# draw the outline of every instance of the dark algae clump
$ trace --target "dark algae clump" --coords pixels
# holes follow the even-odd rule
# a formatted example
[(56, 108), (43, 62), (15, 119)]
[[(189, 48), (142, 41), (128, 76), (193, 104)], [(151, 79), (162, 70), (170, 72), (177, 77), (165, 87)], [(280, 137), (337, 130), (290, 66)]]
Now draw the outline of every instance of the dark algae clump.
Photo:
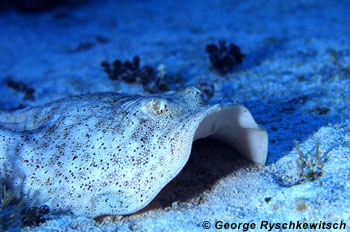
[(121, 81), (126, 83), (135, 84), (141, 84), (144, 90), (150, 93), (156, 93), (163, 92), (171, 90), (178, 90), (184, 87), (183, 79), (180, 74), (170, 75), (165, 72), (165, 65), (159, 65), (156, 72), (150, 65), (140, 66), (140, 59), (137, 55), (130, 61), (122, 61), (117, 59), (110, 63), (106, 61), (101, 62), (101, 65), (107, 74), (109, 79), (115, 81)]
[(47, 218), (43, 217), (46, 215), (50, 213), (50, 208), (46, 205), (42, 205), (44, 206), (37, 207), (35, 206), (27, 208), (23, 208), (20, 212), (21, 218), (21, 222), (22, 226), (27, 226), (31, 227), (33, 226), (37, 226), (41, 224), (46, 222)]
[(6, 82), (7, 86), (8, 87), (18, 92), (24, 93), (24, 95), (23, 100), (27, 100), (32, 101), (34, 100), (34, 95), (33, 95), (35, 91), (33, 88), (28, 87), (25, 83), (21, 82), (13, 81), (14, 80), (10, 80)]
[(242, 53), (241, 52), (240, 48), (236, 45), (231, 43), (227, 46), (225, 41), (219, 41), (219, 45), (213, 44), (208, 44), (206, 47), (206, 51), (209, 55), (210, 65), (211, 63), (212, 68), (222, 74), (226, 74), (230, 72), (232, 72), (234, 66), (236, 66), (242, 63), (242, 60), (246, 55)]
[(109, 62), (105, 61), (102, 62), (101, 65), (104, 69), (104, 70), (108, 75), (109, 79), (114, 80), (120, 80), (127, 83), (140, 83), (144, 85), (148, 83), (149, 81), (153, 80), (155, 75), (154, 74), (153, 68), (147, 65), (142, 67), (140, 67), (140, 57), (136, 56), (131, 60), (133, 61), (126, 61), (122, 62), (122, 61), (118, 59), (114, 60), (111, 65)]
[(0, 179), (0, 231), (7, 231), (9, 228), (14, 227), (19, 217), (19, 211), (22, 206), (23, 202), (18, 200), (20, 199), (16, 199), (15, 194), (13, 190), (8, 188), (8, 186), (4, 183), (2, 179)]
[[(155, 71), (150, 65), (141, 66), (139, 56), (134, 56), (132, 60), (121, 61), (120, 59), (116, 59), (111, 63), (107, 61), (102, 61), (101, 65), (110, 80), (116, 81), (120, 81), (125, 83), (134, 84), (139, 84), (143, 86), (143, 89), (149, 93), (154, 94), (169, 91), (177, 91), (183, 89), (186, 85), (186, 81), (180, 73), (170, 74), (166, 72), (166, 67), (162, 64), (158, 65)], [(215, 92), (214, 85), (207, 83), (200, 83), (198, 87), (202, 90), (207, 100), (213, 96)]]

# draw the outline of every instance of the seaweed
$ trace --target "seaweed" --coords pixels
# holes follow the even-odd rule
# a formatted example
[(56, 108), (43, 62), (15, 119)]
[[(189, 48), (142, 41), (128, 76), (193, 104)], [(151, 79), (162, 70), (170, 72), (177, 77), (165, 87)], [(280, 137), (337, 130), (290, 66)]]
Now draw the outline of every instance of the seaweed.
[(166, 72), (166, 66), (162, 64), (159, 64), (157, 68), (157, 73), (153, 80), (143, 85), (144, 90), (152, 94), (169, 91), (171, 90), (173, 91), (177, 91), (184, 88), (184, 79), (179, 72), (173, 75)]
[(109, 79), (115, 81), (120, 81), (131, 84), (141, 84), (144, 90), (150, 93), (156, 93), (163, 92), (171, 90), (178, 90), (184, 87), (183, 83), (184, 83), (183, 77), (178, 73), (174, 75), (169, 75), (165, 70), (165, 65), (162, 64), (158, 66), (156, 72), (150, 65), (141, 66), (139, 56), (135, 56), (131, 61), (122, 61), (118, 59), (114, 60), (112, 64), (106, 61), (101, 62), (101, 66), (105, 69), (104, 70), (107, 74)]
[(286, 170), (280, 170), (283, 172), (276, 175), (274, 175), (278, 183), (283, 187), (290, 187), (304, 183), (318, 181), (322, 187), (323, 183), (320, 178), (323, 176), (324, 172), (323, 170), (324, 166), (324, 160), (326, 159), (321, 157), (321, 153), (319, 147), (319, 143), (316, 143), (316, 148), (314, 154), (310, 154), (306, 155), (303, 151), (300, 150), (298, 142), (295, 142), (295, 148), (299, 156), (296, 160), (296, 165), (297, 167), (296, 174), (290, 175), (286, 174)]
[(321, 185), (322, 185), (320, 178), (323, 174), (323, 170), (324, 164), (320, 156), (319, 143), (316, 144), (316, 150), (314, 155), (312, 156), (305, 156), (305, 154), (301, 151), (299, 147), (298, 142), (295, 142), (295, 147), (299, 155), (299, 160), (298, 158), (297, 163), (299, 171), (299, 180), (294, 184), (298, 184), (310, 181), (314, 181), (319, 180)]
[(66, 50), (66, 53), (70, 54), (73, 53), (83, 52), (91, 49), (95, 47), (96, 45), (101, 44), (106, 44), (110, 42), (111, 41), (107, 38), (101, 35), (96, 35), (95, 38), (89, 41), (84, 41), (79, 43), (74, 47)]
[(0, 180), (1, 185), (0, 192), (0, 231), (5, 231), (10, 227), (14, 227), (20, 224), (25, 227), (27, 226), (31, 227), (40, 225), (50, 219), (50, 218), (44, 216), (50, 213), (49, 207), (45, 205), (38, 207), (35, 206), (31, 207), (23, 207), (24, 201), (16, 198), (15, 195), (14, 190), (7, 188), (9, 187)]
[(2, 190), (0, 192), (0, 202), (1, 200), (0, 207), (1, 209), (9, 205), (10, 204), (14, 197), (14, 196), (13, 192), (8, 190), (6, 186), (7, 185), (2, 185)]
[(65, 52), (70, 53), (74, 53), (88, 50), (94, 47), (95, 45), (95, 43), (91, 41), (86, 41), (88, 42), (82, 42), (80, 43), (75, 47), (71, 49), (69, 49)]
[(208, 44), (206, 47), (206, 51), (209, 55), (210, 64), (213, 69), (224, 75), (230, 72), (232, 72), (234, 66), (236, 66), (242, 63), (242, 60), (246, 55), (242, 53), (241, 52), (240, 48), (236, 45), (230, 42), (229, 46), (226, 45), (226, 41), (222, 40), (218, 42), (218, 45), (214, 44)]
[(21, 201), (16, 201), (14, 192), (11, 190), (1, 181), (0, 198), (0, 230), (3, 231), (7, 230), (9, 227), (15, 224), (19, 217), (19, 213), (21, 206), (22, 208), (23, 202)]
[(111, 65), (109, 62), (105, 61), (101, 62), (101, 66), (103, 67), (105, 72), (108, 74), (108, 78), (111, 80), (120, 80), (127, 83), (138, 83), (145, 84), (151, 80), (153, 80), (155, 76), (154, 73), (153, 68), (147, 65), (142, 67), (140, 67), (140, 57), (136, 56), (131, 60), (133, 61), (124, 61), (124, 62), (118, 59), (114, 60)]
[(106, 44), (110, 42), (110, 40), (106, 37), (102, 35), (99, 35), (99, 34), (95, 36), (96, 43), (97, 42), (102, 44)]
[(22, 226), (30, 226), (28, 227), (38, 226), (41, 224), (47, 222), (45, 221), (51, 218), (45, 218), (44, 216), (50, 213), (50, 208), (46, 205), (42, 205), (44, 206), (37, 207), (35, 206), (27, 208), (23, 208), (20, 212), (21, 218), (21, 222)]
[(34, 100), (34, 95), (33, 95), (35, 91), (33, 88), (28, 87), (25, 83), (18, 81), (8, 80), (6, 83), (8, 87), (18, 92), (24, 93), (24, 95), (23, 100), (27, 100), (32, 101)]
[[(177, 91), (185, 88), (185, 80), (183, 76), (179, 73), (171, 74), (167, 73), (165, 64), (158, 65), (156, 71), (149, 65), (141, 66), (139, 56), (135, 56), (131, 61), (122, 61), (117, 59), (110, 63), (106, 61), (102, 61), (101, 65), (110, 80), (115, 81), (120, 81), (125, 83), (134, 84), (138, 84), (142, 85), (144, 90), (149, 93), (154, 94), (169, 91)], [(213, 84), (205, 83), (204, 82), (199, 84), (199, 89), (201, 89), (204, 94), (204, 96), (207, 100), (211, 98), (214, 94), (215, 90)]]

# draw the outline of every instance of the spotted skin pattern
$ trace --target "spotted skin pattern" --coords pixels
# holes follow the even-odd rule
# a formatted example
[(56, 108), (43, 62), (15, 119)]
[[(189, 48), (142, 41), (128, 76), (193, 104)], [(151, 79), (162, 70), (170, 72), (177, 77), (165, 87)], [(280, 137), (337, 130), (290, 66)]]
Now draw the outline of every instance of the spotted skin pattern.
[(14, 189), (19, 189), (22, 198), (30, 205), (39, 205), (46, 204), (54, 211), (69, 211), (75, 214), (91, 217), (110, 214), (126, 215), (135, 212), (145, 207), (171, 179), (176, 176), (187, 162), (197, 127), (204, 117), (216, 109), (204, 102), (202, 94), (196, 87), (189, 87), (182, 91), (159, 95), (140, 96), (111, 93), (96, 93), (69, 97), (52, 102), (45, 105), (12, 112), (1, 112), (0, 117), (0, 177)]

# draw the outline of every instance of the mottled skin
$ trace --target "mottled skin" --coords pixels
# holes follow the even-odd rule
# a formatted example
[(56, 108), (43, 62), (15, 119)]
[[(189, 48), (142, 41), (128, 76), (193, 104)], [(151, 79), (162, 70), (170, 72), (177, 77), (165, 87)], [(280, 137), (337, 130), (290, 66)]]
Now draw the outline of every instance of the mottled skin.
[(179, 173), (188, 159), (194, 137), (204, 137), (209, 133), (195, 136), (198, 126), (210, 112), (217, 111), (221, 106), (209, 106), (205, 103), (199, 90), (192, 86), (180, 92), (161, 95), (140, 96), (136, 95), (122, 95), (114, 93), (98, 93), (69, 97), (41, 106), (10, 113), (1, 113), (0, 118), (0, 177), (14, 188), (19, 189), (25, 200), (32, 205), (48, 204), (53, 210), (71, 211), (75, 214), (93, 217), (106, 214), (129, 214), (141, 209), (147, 205), (169, 181)]

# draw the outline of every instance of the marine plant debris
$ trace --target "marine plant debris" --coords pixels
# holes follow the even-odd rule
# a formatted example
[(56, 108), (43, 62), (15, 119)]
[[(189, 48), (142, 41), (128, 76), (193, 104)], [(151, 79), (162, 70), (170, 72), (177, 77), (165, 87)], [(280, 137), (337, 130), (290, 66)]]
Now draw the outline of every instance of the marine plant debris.
[(0, 231), (4, 231), (10, 228), (10, 227), (14, 227), (16, 223), (19, 218), (19, 212), (22, 206), (23, 202), (16, 199), (15, 196), (14, 192), (10, 189), (0, 180), (1, 185), (0, 186)]
[(135, 56), (131, 61), (122, 61), (118, 59), (114, 60), (111, 65), (108, 61), (103, 61), (101, 64), (108, 76), (109, 80), (121, 81), (126, 83), (137, 84), (141, 84), (144, 90), (150, 93), (156, 93), (163, 92), (171, 90), (181, 90), (184, 86), (184, 81), (182, 76), (178, 73), (174, 75), (168, 74), (165, 70), (165, 65), (161, 64), (158, 66), (156, 72), (150, 65), (141, 66), (139, 56)]
[(20, 212), (21, 218), (21, 222), (22, 226), (30, 226), (28, 227), (38, 226), (43, 223), (44, 223), (50, 218), (48, 218), (44, 216), (50, 213), (50, 209), (47, 205), (43, 205), (39, 207), (34, 206), (32, 207), (23, 208)]
[(225, 74), (232, 72), (234, 67), (242, 63), (242, 60), (246, 55), (241, 52), (240, 47), (232, 43), (230, 43), (227, 47), (226, 42), (227, 41), (221, 40), (220, 40), (217, 45), (213, 43), (206, 46), (206, 51), (209, 55), (209, 59), (210, 63), (212, 69), (224, 75)]
[(24, 93), (23, 100), (27, 100), (32, 101), (34, 100), (34, 95), (33, 95), (35, 91), (34, 89), (29, 87), (24, 83), (19, 81), (9, 80), (6, 83), (8, 87), (18, 92), (23, 93)]
[(295, 147), (299, 155), (299, 160), (298, 158), (297, 163), (299, 171), (299, 180), (294, 184), (298, 184), (310, 181), (314, 181), (319, 180), (321, 185), (322, 185), (320, 178), (323, 174), (323, 170), (324, 164), (320, 156), (319, 143), (316, 144), (316, 150), (313, 156), (307, 156), (301, 151), (299, 147), (298, 142), (295, 142)]
[(322, 187), (323, 183), (320, 178), (324, 175), (324, 170), (323, 172), (325, 158), (321, 157), (321, 153), (319, 147), (319, 143), (316, 143), (316, 147), (313, 154), (305, 154), (299, 147), (299, 143), (295, 141), (295, 149), (299, 157), (296, 161), (296, 167), (295, 172), (292, 176), (278, 175), (277, 179), (280, 185), (284, 187), (290, 187), (301, 184), (309, 182), (319, 181), (319, 182)]
[[(150, 65), (141, 66), (139, 56), (134, 56), (131, 61), (122, 61), (118, 58), (111, 63), (102, 60), (101, 65), (103, 68), (105, 73), (107, 73), (109, 79), (115, 81), (120, 81), (125, 83), (134, 84), (140, 84), (146, 92), (153, 94), (160, 93), (168, 91), (178, 91), (186, 87), (185, 83), (186, 81), (184, 77), (178, 72), (174, 74), (169, 74), (166, 70), (166, 66), (163, 64), (158, 65), (155, 71)], [(215, 91), (214, 84), (201, 82), (198, 87), (203, 93), (206, 100), (208, 100), (214, 95)]]

